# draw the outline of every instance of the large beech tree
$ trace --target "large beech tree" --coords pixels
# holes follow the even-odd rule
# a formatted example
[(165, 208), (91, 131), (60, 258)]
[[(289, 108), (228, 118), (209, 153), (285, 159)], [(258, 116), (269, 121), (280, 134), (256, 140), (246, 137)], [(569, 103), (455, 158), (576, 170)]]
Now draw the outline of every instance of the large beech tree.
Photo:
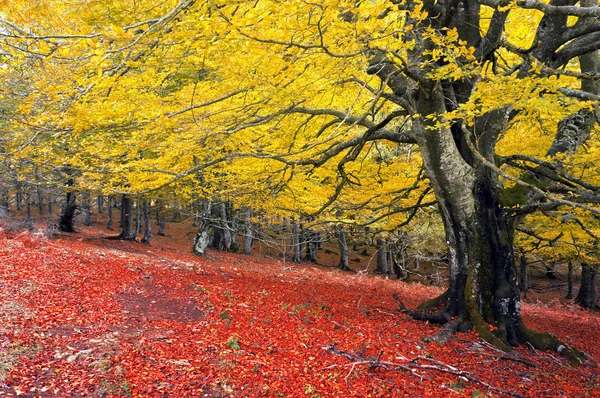
[[(72, 23), (64, 25), (15, 1), (2, 22), (6, 56), (15, 66), (30, 63), (29, 94), (19, 97), (24, 123), (15, 125), (13, 146), (52, 159), (52, 153), (22, 142), (39, 142), (42, 138), (68, 146), (70, 159), (59, 159), (90, 173), (109, 173), (118, 192), (144, 193), (176, 183), (185, 192), (185, 179), (201, 172), (205, 190), (227, 187), (241, 203), (268, 211), (296, 212), (335, 219), (328, 210), (334, 202), (342, 222), (380, 220), (387, 229), (410, 222), (420, 207), (436, 202), (445, 230), (450, 270), (449, 291), (410, 313), (416, 317), (449, 324), (437, 338), (440, 342), (461, 326), (474, 326), (483, 338), (504, 349), (527, 342), (538, 348), (558, 350), (574, 361), (578, 354), (549, 335), (531, 332), (522, 324), (513, 247), (516, 229), (527, 222), (527, 214), (570, 206), (589, 217), (598, 213), (598, 178), (592, 164), (599, 154), (597, 133), (599, 89), (600, 9), (596, 1), (553, 0), (548, 2), (480, 0), (446, 1), (363, 1), (317, 0), (310, 2), (167, 1), (155, 8), (144, 2), (96, 1), (93, 7), (60, 9)], [(220, 195), (212, 190), (207, 197)]]

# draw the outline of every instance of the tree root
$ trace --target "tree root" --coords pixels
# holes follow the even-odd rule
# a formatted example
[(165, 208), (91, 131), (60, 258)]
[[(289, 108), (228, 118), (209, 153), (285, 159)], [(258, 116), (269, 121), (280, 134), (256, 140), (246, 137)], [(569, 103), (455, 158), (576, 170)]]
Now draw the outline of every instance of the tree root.
[[(460, 378), (479, 384), (491, 391), (498, 393), (520, 398), (524, 396), (517, 393), (495, 387), (477, 377), (472, 374), (437, 360), (420, 356), (398, 363), (381, 361), (383, 351), (380, 351), (376, 358), (367, 358), (362, 355), (343, 351), (336, 348), (336, 343), (322, 348), (332, 354), (346, 358), (352, 362), (345, 366), (351, 366), (351, 373), (357, 365), (368, 365), (370, 370), (381, 368), (395, 370), (404, 370), (414, 375), (422, 377), (417, 371), (420, 370), (429, 370), (452, 374)], [(345, 365), (329, 365), (326, 369)]]
[(426, 342), (435, 342), (441, 345), (446, 344), (451, 338), (459, 329), (464, 323), (464, 319), (460, 318), (455, 319), (445, 324), (441, 331), (434, 335), (425, 337), (423, 340)]
[(572, 366), (581, 366), (583, 363), (582, 359), (589, 357), (584, 353), (576, 349), (572, 348), (561, 342), (553, 335), (549, 333), (541, 333), (530, 330), (521, 323), (520, 330), (525, 343), (528, 343), (536, 349), (541, 350), (552, 350), (557, 352), (567, 359)]

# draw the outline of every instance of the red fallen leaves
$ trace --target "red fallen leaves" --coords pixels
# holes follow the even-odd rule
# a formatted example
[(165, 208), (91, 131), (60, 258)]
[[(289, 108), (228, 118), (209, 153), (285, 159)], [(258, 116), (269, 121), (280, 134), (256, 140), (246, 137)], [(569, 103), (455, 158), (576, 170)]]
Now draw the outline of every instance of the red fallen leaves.
[[(473, 332), (460, 334), (445, 346), (421, 342), (421, 338), (439, 329), (396, 313), (391, 293), (396, 291), (404, 302), (412, 306), (440, 291), (432, 288), (337, 272), (312, 266), (298, 266), (265, 259), (219, 253), (210, 259), (133, 243), (66, 238), (54, 241), (28, 232), (9, 238), (0, 232), (0, 369), (10, 369), (0, 374), (0, 396), (130, 396), (139, 397), (188, 396), (344, 397), (351, 396), (471, 396), (502, 395), (478, 383), (432, 369), (410, 371), (384, 369), (350, 361), (324, 350), (334, 342), (339, 350), (390, 363), (402, 363), (414, 357), (429, 357), (467, 372), (496, 388), (526, 396), (600, 396), (594, 368), (571, 368), (553, 354), (532, 352), (519, 347), (517, 353), (538, 366), (534, 367), (518, 362), (499, 359), (501, 355), (484, 345)], [(537, 305), (524, 307), (524, 318), (531, 327), (556, 333), (560, 338), (600, 359), (596, 336), (600, 320), (596, 315), (569, 307)]]

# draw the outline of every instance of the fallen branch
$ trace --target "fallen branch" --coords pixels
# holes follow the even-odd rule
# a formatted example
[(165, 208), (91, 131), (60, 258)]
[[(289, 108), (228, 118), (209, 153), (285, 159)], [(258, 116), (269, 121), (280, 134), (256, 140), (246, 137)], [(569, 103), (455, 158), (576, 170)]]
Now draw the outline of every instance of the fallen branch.
[[(336, 343), (331, 345), (322, 347), (325, 350), (334, 355), (343, 357), (353, 362), (342, 366), (351, 366), (351, 370), (349, 374), (352, 373), (357, 365), (368, 365), (370, 370), (374, 370), (379, 367), (385, 369), (400, 370), (404, 370), (416, 375), (421, 376), (415, 371), (420, 370), (432, 370), (455, 375), (463, 379), (479, 384), (488, 389), (495, 392), (515, 397), (524, 398), (522, 395), (495, 387), (467, 372), (437, 360), (430, 358), (419, 356), (405, 362), (399, 363), (388, 362), (380, 360), (383, 353), (382, 350), (375, 359), (370, 359), (358, 354), (343, 351), (336, 348)], [(429, 363), (419, 363), (419, 361), (424, 362)]]

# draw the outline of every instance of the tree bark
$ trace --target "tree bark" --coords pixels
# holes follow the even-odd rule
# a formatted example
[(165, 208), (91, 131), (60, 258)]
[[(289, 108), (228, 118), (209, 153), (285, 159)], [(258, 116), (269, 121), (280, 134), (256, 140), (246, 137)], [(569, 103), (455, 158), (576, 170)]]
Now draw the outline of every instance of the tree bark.
[(378, 237), (376, 241), (377, 250), (377, 261), (376, 266), (377, 272), (383, 275), (389, 276), (388, 262), (387, 249), (387, 243), (382, 237)]
[[(62, 208), (59, 223), (59, 230), (64, 232), (68, 232), (70, 233), (75, 232), (74, 227), (74, 220), (76, 208), (76, 203), (75, 205), (76, 197), (76, 192), (72, 191), (68, 191), (66, 194), (66, 199), (65, 203)], [(67, 184), (72, 186), (72, 181)]]
[(597, 297), (595, 287), (595, 278), (597, 271), (595, 268), (584, 262), (581, 263), (582, 270), (581, 273), (581, 283), (579, 291), (577, 296), (575, 302), (579, 304), (585, 308), (595, 308), (598, 306), (596, 305)]
[(244, 254), (248, 255), (252, 255), (253, 233), (252, 222), (251, 220), (252, 210), (250, 207), (246, 207), (244, 214), (244, 226), (245, 230), (244, 237)]
[(30, 190), (27, 190), (24, 195), (25, 195), (26, 219), (26, 224), (27, 224), (29, 228), (32, 224), (31, 203), (31, 195), (29, 191)]
[(301, 235), (298, 223), (295, 219), (294, 221), (293, 219), (291, 228), (292, 230), (293, 253), (293, 262), (297, 263), (301, 263)]
[(3, 188), (0, 194), (0, 220), (9, 218), (10, 215), (9, 210), (9, 200), (10, 202), (9, 192), (7, 188)]
[(144, 223), (144, 234), (141, 240), (141, 244), (142, 243), (150, 245), (150, 239), (152, 235), (151, 232), (150, 202), (147, 200), (142, 200), (142, 207)]
[(526, 293), (529, 288), (528, 277), (528, 264), (527, 259), (525, 255), (522, 255), (520, 259), (520, 281), (519, 285), (521, 292), (522, 292)]
[(202, 212), (202, 216), (198, 222), (199, 224), (197, 233), (194, 239), (193, 246), (192, 250), (194, 254), (199, 255), (205, 255), (207, 247), (208, 247), (211, 240), (210, 238), (211, 216), (211, 202), (207, 202), (205, 210)]
[(135, 227), (134, 232), (135, 230), (135, 234), (136, 238), (141, 232), (142, 228), (142, 222), (143, 212), (142, 208), (143, 206), (141, 200), (140, 201), (139, 199), (135, 201), (136, 212)]
[(567, 299), (572, 299), (573, 297), (573, 265), (571, 261), (569, 261), (568, 264), (568, 272), (567, 277), (568, 281), (568, 286)]
[(133, 224), (133, 200), (125, 195), (123, 195), (121, 199), (121, 218), (120, 216), (122, 232), (119, 236), (119, 239), (127, 241), (135, 241), (136, 237), (134, 233)]
[(112, 214), (113, 207), (113, 203), (114, 199), (112, 196), (108, 196), (107, 201), (107, 229), (109, 230), (113, 230), (113, 212)]
[(91, 218), (91, 200), (89, 192), (84, 192), (82, 195), (82, 210), (84, 218), (83, 224), (86, 226), (90, 226), (92, 225)]
[(97, 206), (98, 214), (103, 214), (104, 208), (104, 196), (102, 195), (98, 195), (96, 200)]
[(349, 266), (349, 262), (348, 258), (349, 252), (346, 236), (343, 226), (338, 226), (337, 236), (339, 244), (340, 256), (340, 260), (339, 267), (341, 270), (348, 271), (350, 270)]

